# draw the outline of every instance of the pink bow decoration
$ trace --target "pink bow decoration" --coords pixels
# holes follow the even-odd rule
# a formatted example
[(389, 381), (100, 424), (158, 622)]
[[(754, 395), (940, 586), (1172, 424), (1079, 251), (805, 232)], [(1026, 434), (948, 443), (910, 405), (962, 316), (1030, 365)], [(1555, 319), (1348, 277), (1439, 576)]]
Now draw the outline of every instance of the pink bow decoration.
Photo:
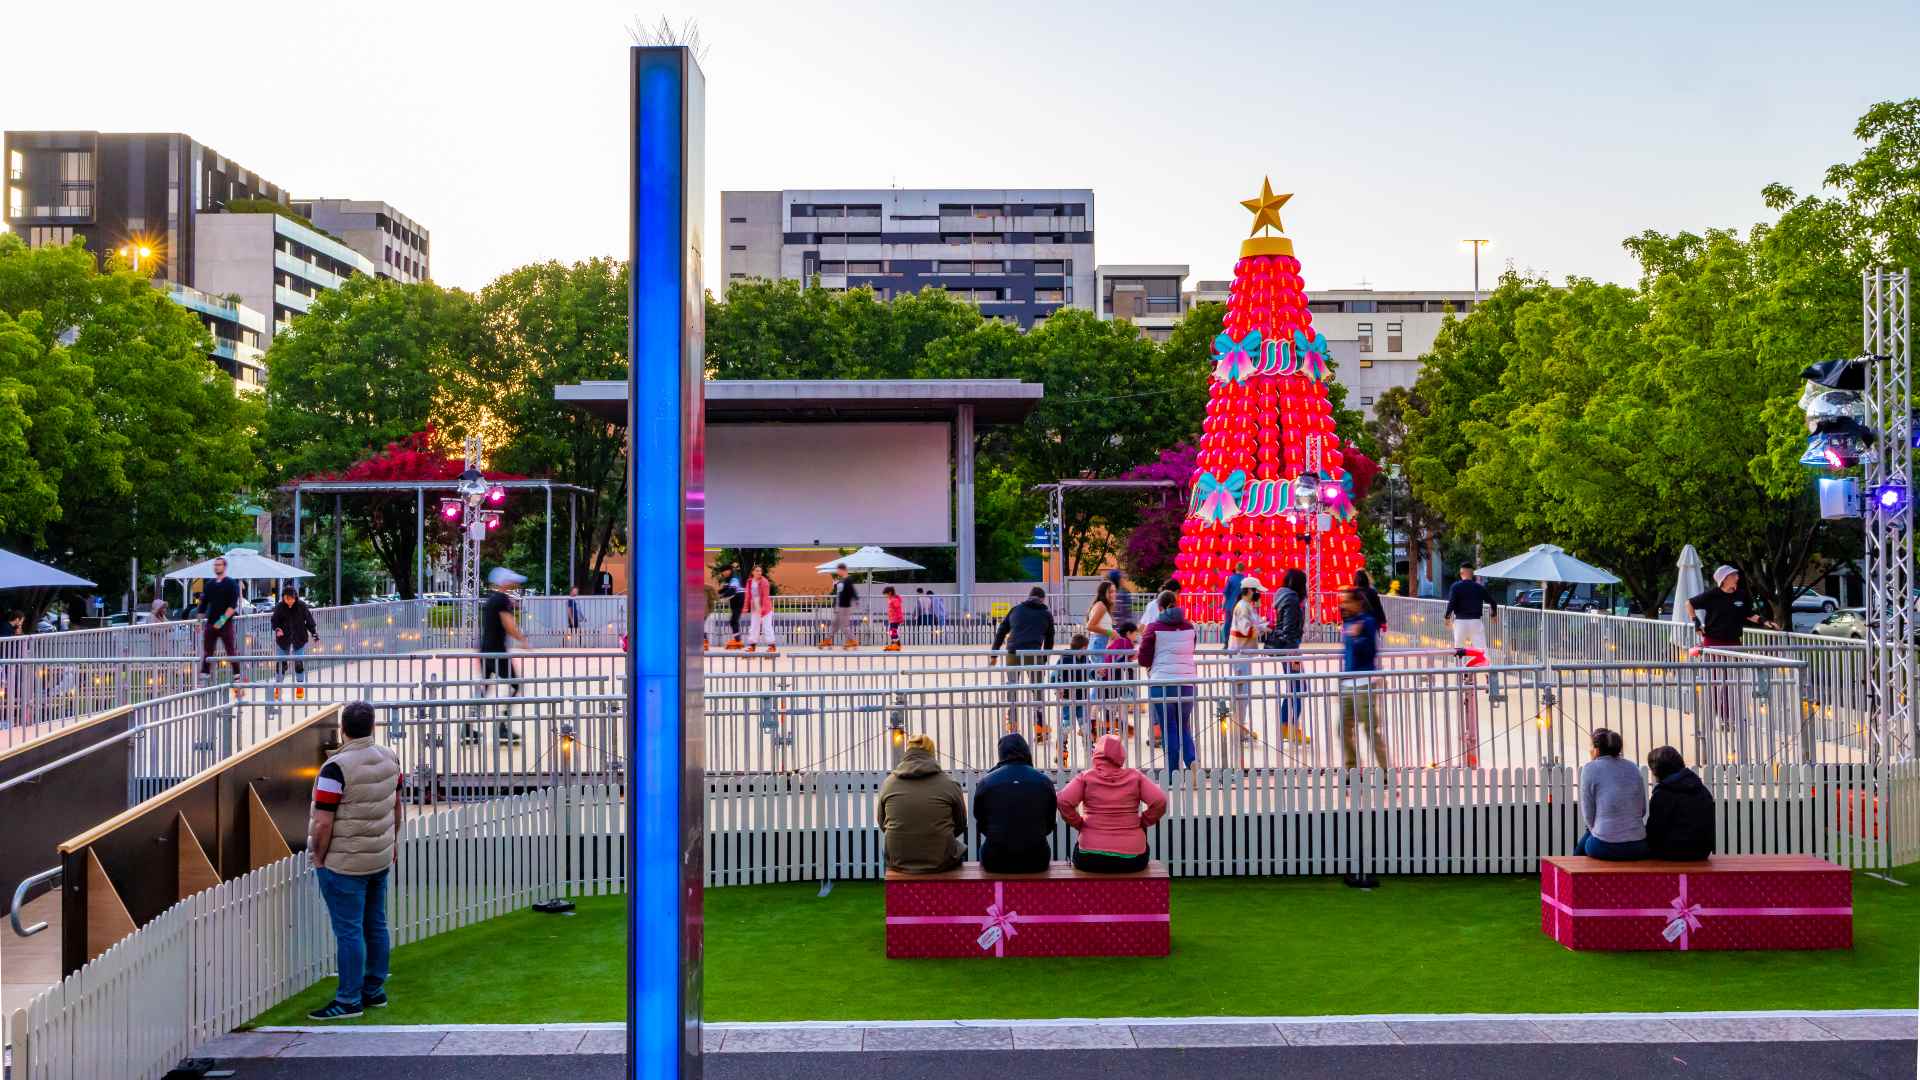
[(1223, 481), (1209, 471), (1203, 471), (1194, 486), (1190, 514), (1215, 525), (1224, 525), (1242, 513), (1239, 503), (1245, 488), (1247, 478), (1244, 470), (1236, 470)]
[(1212, 346), (1212, 353), (1216, 363), (1213, 373), (1214, 378), (1222, 382), (1242, 383), (1255, 372), (1258, 365), (1257, 358), (1261, 348), (1261, 335), (1258, 329), (1253, 329), (1236, 342), (1225, 330), (1217, 335)]
[(1296, 330), (1294, 334), (1294, 349), (1299, 373), (1319, 382), (1330, 380), (1329, 349), (1324, 335), (1316, 331), (1310, 339), (1304, 331)]
[(1668, 942), (1676, 942), (1680, 951), (1690, 951), (1690, 934), (1703, 928), (1703, 916), (1747, 917), (1752, 916), (1852, 916), (1852, 906), (1735, 906), (1710, 908), (1690, 902), (1688, 874), (1677, 874), (1678, 894), (1666, 908), (1575, 908), (1558, 894), (1563, 875), (1555, 875), (1553, 893), (1542, 892), (1542, 901), (1555, 911), (1556, 938), (1565, 927), (1564, 919), (1584, 917), (1658, 917), (1665, 920), (1659, 935)]
[(1016, 923), (1019, 914), (1005, 909), (997, 900), (987, 908), (986, 914), (981, 923), (983, 930), (977, 941), (982, 950), (994, 949), (998, 955), (1003, 955), (1003, 942), (1018, 934)]

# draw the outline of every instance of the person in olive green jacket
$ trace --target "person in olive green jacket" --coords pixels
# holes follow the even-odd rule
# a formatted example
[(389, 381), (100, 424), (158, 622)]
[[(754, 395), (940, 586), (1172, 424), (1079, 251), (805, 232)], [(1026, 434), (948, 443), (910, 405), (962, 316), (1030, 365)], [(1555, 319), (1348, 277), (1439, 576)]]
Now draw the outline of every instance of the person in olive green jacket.
[(935, 743), (929, 735), (917, 734), (908, 738), (904, 757), (881, 786), (877, 807), (878, 822), (884, 836), (886, 868), (909, 873), (938, 873), (959, 867), (966, 858), (966, 811), (963, 791), (958, 783), (942, 771), (935, 757)]

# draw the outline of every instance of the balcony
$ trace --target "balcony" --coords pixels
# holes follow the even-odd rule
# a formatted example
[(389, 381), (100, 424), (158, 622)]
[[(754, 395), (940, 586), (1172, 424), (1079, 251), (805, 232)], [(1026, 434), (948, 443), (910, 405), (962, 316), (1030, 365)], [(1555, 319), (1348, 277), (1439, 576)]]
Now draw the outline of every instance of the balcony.
[(1000, 232), (1053, 233), (1086, 232), (1089, 227), (1085, 216), (1038, 216), (1030, 215), (979, 217), (970, 215), (943, 215), (939, 220), (939, 230), (943, 233), (955, 232), (984, 233)]

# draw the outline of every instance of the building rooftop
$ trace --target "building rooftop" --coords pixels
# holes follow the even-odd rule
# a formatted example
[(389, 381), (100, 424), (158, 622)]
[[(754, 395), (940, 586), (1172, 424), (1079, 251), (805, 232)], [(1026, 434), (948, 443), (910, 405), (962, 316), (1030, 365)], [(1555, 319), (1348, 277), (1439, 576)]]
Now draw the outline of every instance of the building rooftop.
[[(999, 379), (922, 380), (708, 380), (704, 385), (707, 422), (772, 421), (873, 421), (947, 418), (961, 405), (973, 405), (978, 426), (1022, 423), (1044, 395), (1041, 384)], [(627, 382), (607, 380), (555, 387), (555, 399), (613, 422), (624, 423), (627, 415)]]

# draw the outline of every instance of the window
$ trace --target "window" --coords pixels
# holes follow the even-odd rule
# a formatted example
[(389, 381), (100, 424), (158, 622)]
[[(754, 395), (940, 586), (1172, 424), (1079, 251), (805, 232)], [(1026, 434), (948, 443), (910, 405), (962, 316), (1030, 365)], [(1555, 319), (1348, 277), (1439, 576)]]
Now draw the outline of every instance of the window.
[(1034, 302), (1039, 303), (1065, 303), (1065, 289), (1057, 288), (1037, 288), (1034, 292)]
[(971, 236), (972, 243), (981, 244), (999, 243), (1003, 242), (1003, 235), (998, 233), (976, 233)]
[(729, 245), (729, 251), (742, 252), (747, 251), (747, 245), (740, 244)]
[(847, 240), (846, 234), (821, 234), (818, 239), (819, 244), (845, 244)]
[(732, 272), (728, 275), (730, 280), (737, 280), (742, 279), (746, 276), (744, 272)]
[(1346, 305), (1345, 310), (1354, 313), (1375, 313), (1377, 305), (1375, 300), (1353, 300)]
[(1374, 352), (1373, 326), (1370, 322), (1357, 324), (1357, 334), (1360, 353), (1367, 353)]
[(983, 261), (973, 263), (972, 273), (982, 275), (997, 275), (1006, 273), (1005, 262), (993, 261)]
[(1403, 349), (1402, 322), (1389, 322), (1386, 327), (1387, 333), (1387, 342), (1386, 351), (1393, 353), (1400, 353)]
[(1388, 301), (1384, 300), (1378, 302), (1378, 310), (1383, 313), (1414, 312), (1423, 311), (1425, 302), (1417, 300), (1408, 301), (1404, 300), (1396, 301)]
[(881, 207), (876, 204), (873, 205), (854, 205), (846, 207), (846, 216), (856, 218), (879, 218), (881, 214)]
[(844, 275), (847, 271), (847, 263), (843, 261), (823, 261), (819, 267), (819, 273), (826, 275)]
[(60, 180), (64, 183), (91, 183), (93, 179), (92, 153), (85, 151), (67, 151), (60, 154)]
[(1374, 360), (1362, 358), (1358, 362), (1359, 367), (1364, 369), (1374, 367)]
[(846, 272), (850, 274), (859, 274), (876, 275), (882, 273), (882, 264), (877, 261), (851, 261), (846, 264)]
[(1346, 309), (1342, 301), (1308, 301), (1308, 310), (1313, 313), (1340, 313)]
[(30, 247), (65, 246), (71, 242), (74, 230), (69, 226), (37, 226), (28, 229), (28, 243)]
[(1034, 233), (1032, 242), (1038, 244), (1056, 244), (1065, 242), (1062, 234), (1052, 233)]
[(964, 261), (940, 261), (935, 264), (935, 272), (939, 274), (964, 275), (971, 274), (971, 263)]
[(10, 150), (9, 155), (9, 178), (15, 180), (24, 179), (24, 154), (18, 150)]
[(23, 216), (24, 196), (22, 189), (18, 187), (10, 186), (8, 190), (8, 199), (9, 217), (15, 218)]
[(1364, 406), (1370, 406), (1374, 404), (1376, 398), (1369, 396), (1361, 397), (1361, 404)]
[(747, 223), (747, 217), (729, 217), (729, 223), (736, 224), (742, 224)]
[(882, 238), (880, 234), (876, 233), (860, 233), (849, 235), (848, 242), (855, 244), (877, 244), (881, 242)]
[(1067, 271), (1067, 262), (1055, 260), (1056, 261), (1035, 261), (1034, 266), (1034, 274), (1039, 275), (1064, 275)]

